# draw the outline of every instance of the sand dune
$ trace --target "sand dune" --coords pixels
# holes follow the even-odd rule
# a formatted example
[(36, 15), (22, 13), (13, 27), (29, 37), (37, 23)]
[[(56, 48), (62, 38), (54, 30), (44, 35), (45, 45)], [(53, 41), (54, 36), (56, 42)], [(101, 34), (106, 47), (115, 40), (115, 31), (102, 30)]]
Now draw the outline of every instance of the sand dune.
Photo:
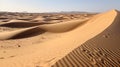
[[(37, 28), (38, 33), (39, 31), (43, 31), (43, 30), (47, 32), (55, 32), (56, 33), (68, 31), (74, 28), (80, 24), (82, 24), (86, 21), (84, 20), (85, 21), (81, 20), (73, 20), (75, 21), (70, 21), (63, 23), (52, 24), (40, 25), (42, 23), (21, 23), (19, 24), (18, 22), (18, 26), (22, 27), (24, 24), (24, 26), (28, 26), (33, 25), (31, 26), (36, 25), (40, 24), (39, 25), (39, 26), (32, 27), (18, 30), (5, 32), (1, 32), (0, 35), (0, 40), (3, 40), (13, 38), (17, 36), (24, 35), (22, 36), (26, 36), (25, 33), (28, 35), (30, 33), (35, 33), (35, 32)], [(11, 25), (9, 26), (13, 27), (17, 25), (17, 23), (9, 23), (11, 24), (8, 23), (6, 24), (5, 24), (2, 26), (6, 25), (4, 26)]]
[(13, 23), (21, 22), (22, 23), (27, 22), (29, 21), (19, 20), (13, 19), (7, 22), (4, 22), (0, 23), (0, 25), (5, 25)]
[[(11, 38), (19, 34), (23, 34), (21, 33), (24, 32), (35, 28), (37, 27), (32, 27), (28, 28), (22, 29), (14, 31), (1, 32), (0, 35), (0, 40), (10, 39)], [(26, 32), (26, 33), (27, 33), (28, 32)]]
[(45, 19), (45, 18), (41, 16), (37, 16), (39, 17), (32, 19), (35, 21), (44, 21)]
[[(112, 13), (107, 16), (109, 16), (115, 15), (115, 17), (111, 18), (110, 19), (114, 19), (114, 20), (111, 25), (108, 26), (110, 27), (108, 27), (99, 34), (91, 39), (87, 41), (80, 46), (73, 50), (67, 55), (54, 64), (52, 67), (70, 67), (70, 66), (75, 67), (79, 67), (79, 66), (83, 67), (87, 67), (96, 66), (94, 67), (98, 66), (97, 67), (101, 66), (105, 67), (109, 66), (108, 67), (112, 66), (119, 67), (120, 65), (120, 50), (119, 52), (120, 45), (119, 47), (120, 41), (119, 43), (120, 38), (117, 36), (120, 36), (118, 33), (120, 32), (118, 29), (119, 29), (120, 19), (119, 20), (120, 16), (120, 13), (118, 11), (114, 10), (110, 12)], [(106, 22), (107, 22), (107, 17), (103, 17), (103, 18), (100, 22), (104, 24), (106, 23), (103, 20), (102, 22), (103, 19), (106, 19)], [(110, 23), (109, 21), (108, 23)], [(109, 19), (109, 17), (108, 18)]]
[(110, 11), (96, 15), (88, 20), (89, 19), (83, 20), (75, 20), (61, 23), (51, 24), (40, 25), (38, 26), (26, 28), (19, 30), (8, 32), (1, 32), (0, 35), (0, 39), (9, 39), (17, 35), (21, 34), (26, 33), (31, 30), (36, 30), (34, 29), (38, 28), (45, 31), (46, 32), (59, 33), (62, 35), (58, 38), (53, 39), (40, 43), (36, 44), (14, 49), (8, 49), (6, 53), (4, 55), (1, 51), (0, 54), (4, 57), (0, 57), (0, 66), (5, 67), (51, 67), (49, 66), (56, 67), (80, 67), (105, 66), (116, 66), (118, 67), (120, 65), (120, 61), (119, 39), (119, 20), (120, 16), (119, 12), (115, 10), (112, 10)]

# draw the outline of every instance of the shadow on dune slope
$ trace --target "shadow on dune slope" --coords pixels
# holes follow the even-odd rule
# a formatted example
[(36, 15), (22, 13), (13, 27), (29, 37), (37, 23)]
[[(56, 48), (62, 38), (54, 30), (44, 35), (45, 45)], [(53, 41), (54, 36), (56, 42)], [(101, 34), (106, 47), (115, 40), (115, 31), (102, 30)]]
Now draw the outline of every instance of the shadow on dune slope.
[(36, 28), (30, 29), (22, 32), (10, 38), (11, 39), (18, 39), (31, 37), (39, 35), (44, 33), (47, 32), (37, 27)]
[(5, 27), (18, 28), (23, 28), (35, 26), (46, 24), (50, 24), (48, 23), (42, 23), (30, 22), (12, 22), (10, 23), (5, 23), (0, 25), (1, 27)]

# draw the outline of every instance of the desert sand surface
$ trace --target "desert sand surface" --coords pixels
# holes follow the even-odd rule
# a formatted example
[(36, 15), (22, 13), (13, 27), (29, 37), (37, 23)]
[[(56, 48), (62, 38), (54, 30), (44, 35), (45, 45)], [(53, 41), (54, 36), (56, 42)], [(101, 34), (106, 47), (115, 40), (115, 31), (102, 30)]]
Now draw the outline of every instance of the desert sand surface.
[(120, 22), (120, 12), (116, 10), (111, 10), (98, 14), (91, 14), (87, 13), (83, 14), (56, 14), (58, 13), (53, 14), (49, 14), (21, 13), (0, 13), (0, 67), (119, 67), (120, 65), (120, 37), (120, 32), (119, 28)]

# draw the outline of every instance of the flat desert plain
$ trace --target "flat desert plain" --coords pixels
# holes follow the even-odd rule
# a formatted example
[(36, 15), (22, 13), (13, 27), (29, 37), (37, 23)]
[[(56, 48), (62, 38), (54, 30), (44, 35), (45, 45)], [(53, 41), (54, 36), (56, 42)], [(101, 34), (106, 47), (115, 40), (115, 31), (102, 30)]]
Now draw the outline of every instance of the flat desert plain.
[(101, 13), (51, 13), (19, 13), (1, 12), (0, 15), (0, 67), (120, 67), (120, 12), (116, 10), (111, 10)]

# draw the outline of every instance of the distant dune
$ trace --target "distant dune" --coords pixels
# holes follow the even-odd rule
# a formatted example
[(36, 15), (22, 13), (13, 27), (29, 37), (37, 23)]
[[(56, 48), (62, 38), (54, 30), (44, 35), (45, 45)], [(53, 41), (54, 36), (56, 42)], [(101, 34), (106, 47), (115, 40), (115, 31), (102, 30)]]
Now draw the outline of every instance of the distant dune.
[[(15, 21), (14, 23), (12, 22), (1, 23), (1, 26), (8, 26), (13, 27), (18, 26), (22, 28), (22, 29), (15, 30), (11, 31), (6, 31), (0, 32), (0, 43), (1, 48), (0, 55), (0, 66), (5, 67), (53, 67), (100, 67), (98, 66), (107, 67), (119, 67), (120, 65), (120, 39), (120, 32), (119, 27), (120, 23), (120, 12), (116, 10), (112, 10), (110, 11), (95, 15), (91, 17), (85, 17), (85, 19), (81, 19), (79, 18), (66, 21), (59, 23), (55, 23), (45, 24), (29, 22), (22, 22), (18, 23)], [(33, 42), (36, 42), (36, 43), (32, 44), (28, 44), (29, 41), (29, 43)], [(37, 42), (35, 41), (37, 40), (38, 41), (42, 40), (42, 42)], [(22, 43), (26, 43), (26, 45), (22, 45)], [(37, 19), (33, 19), (35, 20), (39, 20), (40, 21), (38, 17)], [(18, 43), (17, 45), (13, 45), (17, 42)], [(12, 43), (11, 46), (9, 43)]]

